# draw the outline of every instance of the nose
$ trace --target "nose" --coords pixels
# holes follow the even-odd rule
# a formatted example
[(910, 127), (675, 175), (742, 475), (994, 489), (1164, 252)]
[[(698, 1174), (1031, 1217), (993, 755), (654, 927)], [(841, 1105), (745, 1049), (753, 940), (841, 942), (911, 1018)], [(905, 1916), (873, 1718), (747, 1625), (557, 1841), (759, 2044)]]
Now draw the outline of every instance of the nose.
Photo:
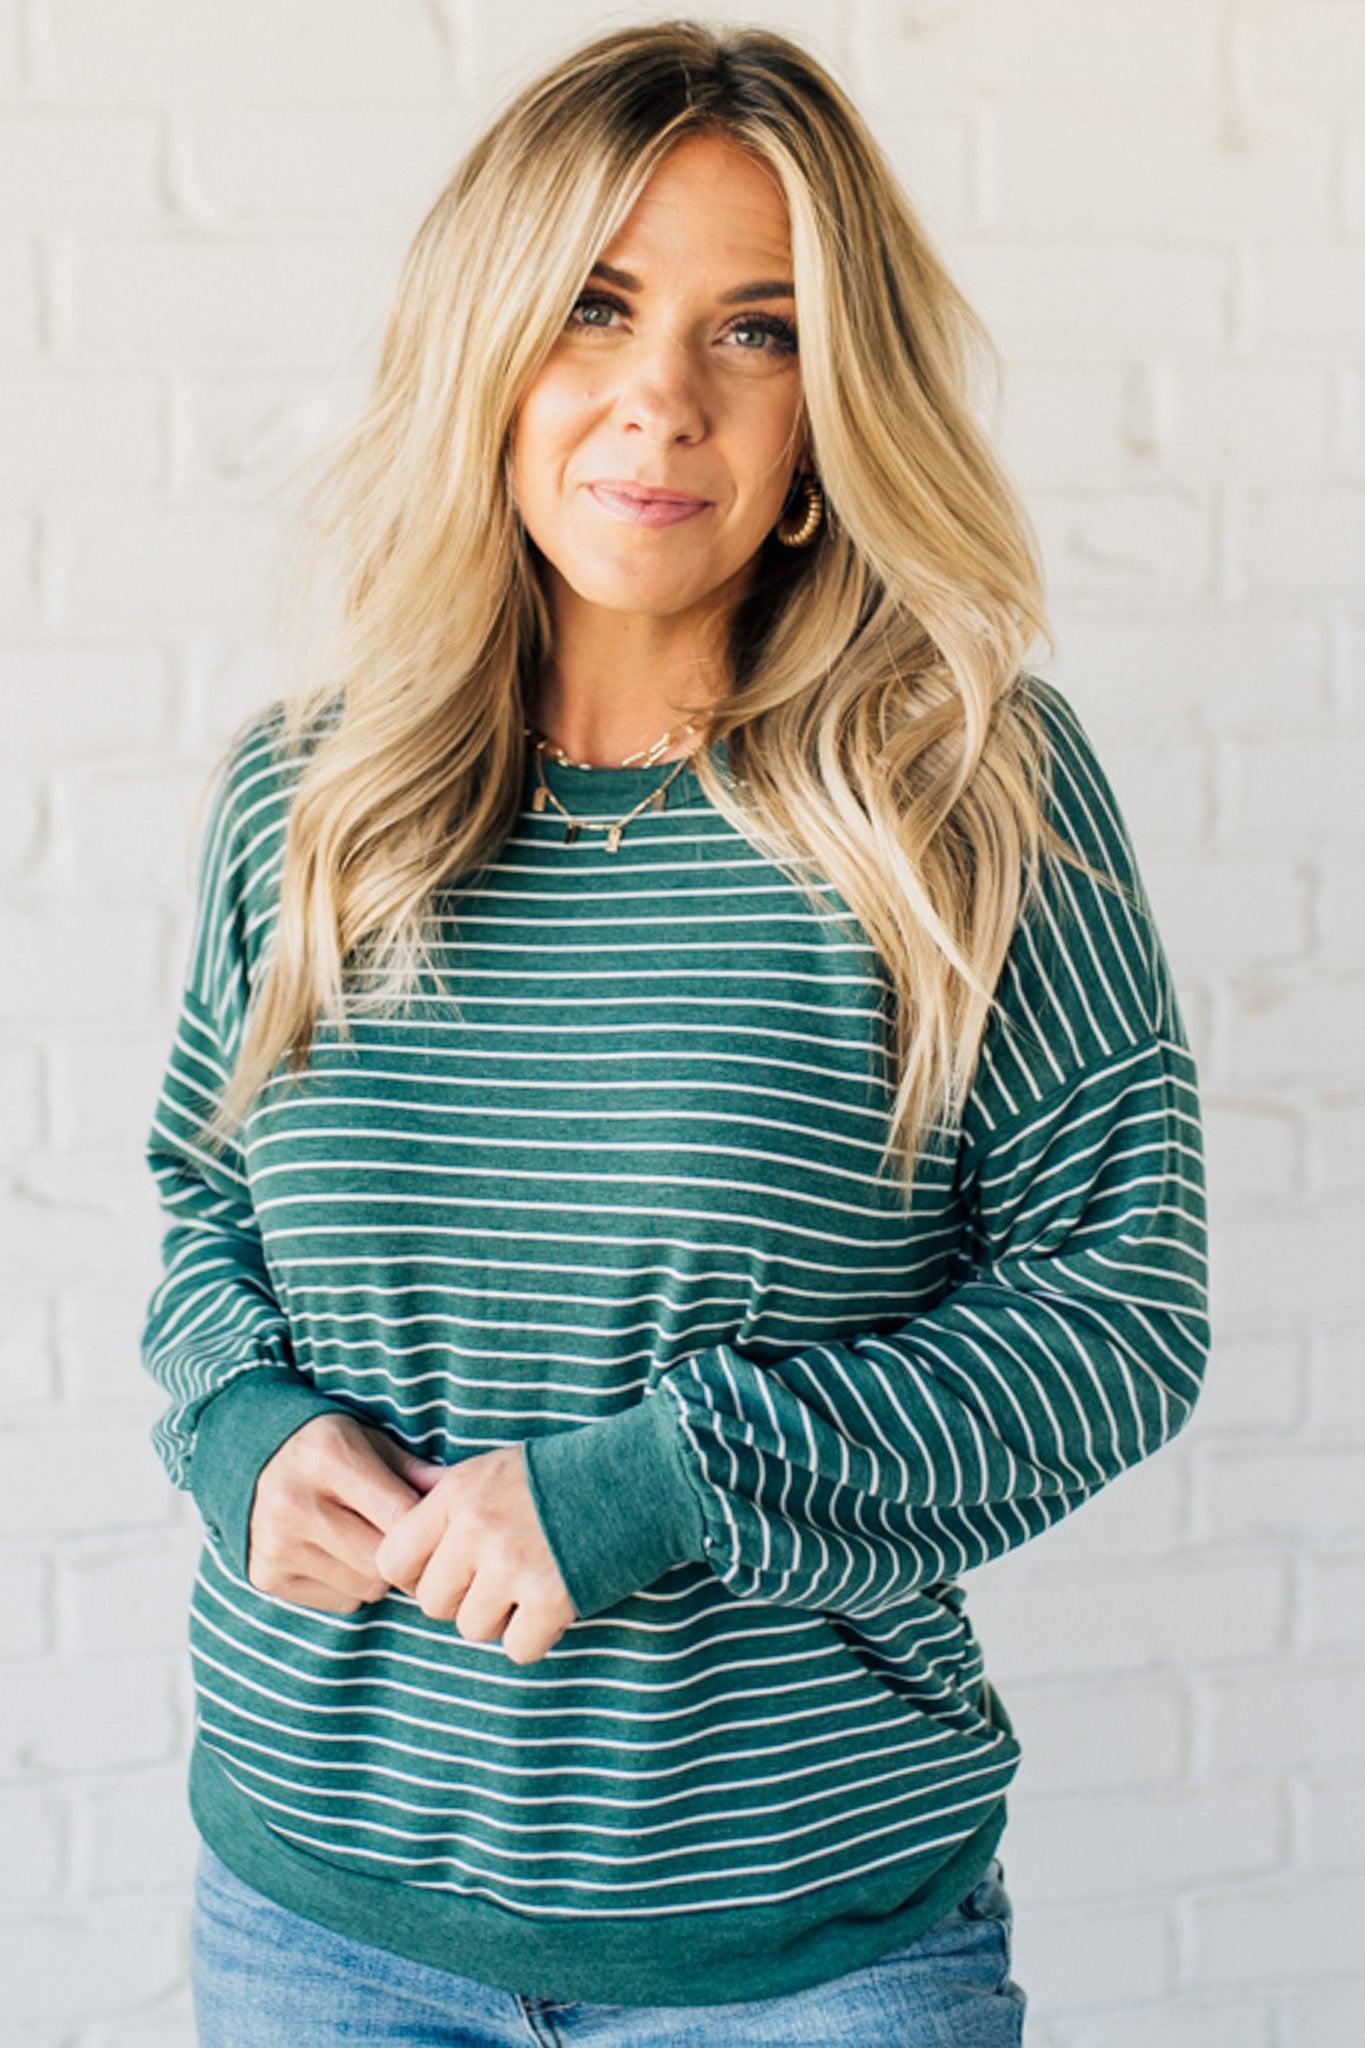
[(635, 428), (661, 443), (698, 438), (705, 428), (706, 410), (700, 370), (689, 350), (675, 340), (663, 336), (652, 342), (642, 342), (631, 348), (628, 359), (622, 360), (619, 405), (621, 421), (627, 428)]

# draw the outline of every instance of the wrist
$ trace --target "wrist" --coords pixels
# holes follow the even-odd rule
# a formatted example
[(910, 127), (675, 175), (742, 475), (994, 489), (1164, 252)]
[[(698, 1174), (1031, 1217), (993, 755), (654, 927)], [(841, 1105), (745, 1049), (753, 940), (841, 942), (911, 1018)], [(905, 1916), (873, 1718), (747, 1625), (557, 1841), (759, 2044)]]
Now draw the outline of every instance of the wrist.
[(637, 1402), (601, 1421), (525, 1441), (527, 1478), (542, 1528), (579, 1617), (588, 1619), (655, 1581), (676, 1564), (704, 1557), (706, 1545), (701, 1499), (688, 1473), (686, 1444), (676, 1405), (666, 1388), (658, 1384)]

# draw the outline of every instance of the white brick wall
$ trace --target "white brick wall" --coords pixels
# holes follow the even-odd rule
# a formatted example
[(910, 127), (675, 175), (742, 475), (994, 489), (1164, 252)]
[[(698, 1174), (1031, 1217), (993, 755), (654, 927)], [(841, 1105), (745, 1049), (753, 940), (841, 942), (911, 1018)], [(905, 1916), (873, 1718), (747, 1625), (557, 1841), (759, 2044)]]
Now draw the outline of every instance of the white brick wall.
[[(999, 441), (1045, 547), (1065, 686), (1106, 752), (1167, 935), (1206, 1083), (1217, 1343), (1205, 1398), (1182, 1439), (1037, 1545), (972, 1576), (973, 1613), (1025, 1746), (1004, 1851), (1033, 2048), (1321, 2048), (1357, 2037), (1365, 1987), (1356, 1932), (1365, 1916), (1365, 1424), (1360, 1247), (1365, 1235), (1365, 583), (1365, 0), (759, 0), (706, 13), (785, 24), (833, 64), (868, 114), (1006, 357)], [(0, 947), (23, 964), (0, 996), (0, 1105), (11, 1163), (3, 1210), (0, 1486), (5, 1622), (0, 1649), (0, 2048), (183, 2048), (192, 2041), (186, 1947), (194, 1836), (182, 1784), (191, 1706), (183, 1622), (198, 1523), (157, 1467), (146, 1436), (159, 1404), (135, 1357), (158, 1231), (140, 1153), (188, 925), (191, 803), (226, 728), (280, 687), (268, 625), (282, 477), (361, 389), (398, 261), (439, 180), (490, 100), (611, 14), (563, 0), (329, 0), (0, 0), (0, 340), (7, 424), (0, 473), (0, 680), (12, 738), (0, 763)]]

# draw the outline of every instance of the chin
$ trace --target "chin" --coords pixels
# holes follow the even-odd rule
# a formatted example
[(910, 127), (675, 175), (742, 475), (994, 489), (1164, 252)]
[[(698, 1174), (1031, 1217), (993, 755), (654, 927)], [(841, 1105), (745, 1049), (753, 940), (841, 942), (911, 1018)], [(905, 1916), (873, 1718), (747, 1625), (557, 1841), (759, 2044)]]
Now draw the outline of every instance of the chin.
[(659, 566), (644, 574), (638, 565), (629, 565), (618, 576), (605, 573), (600, 559), (570, 572), (560, 571), (580, 599), (605, 610), (638, 612), (643, 610), (672, 611), (705, 595), (723, 579), (719, 573), (709, 576), (693, 571), (684, 577), (675, 569), (667, 573)]

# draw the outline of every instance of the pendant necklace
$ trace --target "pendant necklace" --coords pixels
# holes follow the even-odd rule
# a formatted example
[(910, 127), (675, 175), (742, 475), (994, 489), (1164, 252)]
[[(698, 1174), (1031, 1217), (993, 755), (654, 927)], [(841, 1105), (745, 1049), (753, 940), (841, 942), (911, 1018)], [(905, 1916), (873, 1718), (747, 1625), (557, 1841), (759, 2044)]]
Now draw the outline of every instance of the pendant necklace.
[[(559, 799), (545, 779), (543, 756), (548, 751), (562, 765), (591, 769), (595, 764), (574, 762), (558, 744), (529, 724), (523, 723), (524, 736), (533, 740), (536, 751), (538, 783), (532, 799), (532, 809), (543, 812), (548, 802), (567, 820), (564, 844), (572, 843), (584, 827), (605, 831), (605, 850), (615, 853), (626, 825), (648, 808), (661, 812), (665, 807), (665, 793), (669, 785), (688, 764), (690, 753), (681, 757), (658, 786), (620, 818), (606, 826), (591, 827), (588, 820), (577, 818)], [(690, 717), (659, 737), (650, 747), (625, 758), (618, 766), (650, 766), (679, 734), (696, 727), (696, 717)]]

